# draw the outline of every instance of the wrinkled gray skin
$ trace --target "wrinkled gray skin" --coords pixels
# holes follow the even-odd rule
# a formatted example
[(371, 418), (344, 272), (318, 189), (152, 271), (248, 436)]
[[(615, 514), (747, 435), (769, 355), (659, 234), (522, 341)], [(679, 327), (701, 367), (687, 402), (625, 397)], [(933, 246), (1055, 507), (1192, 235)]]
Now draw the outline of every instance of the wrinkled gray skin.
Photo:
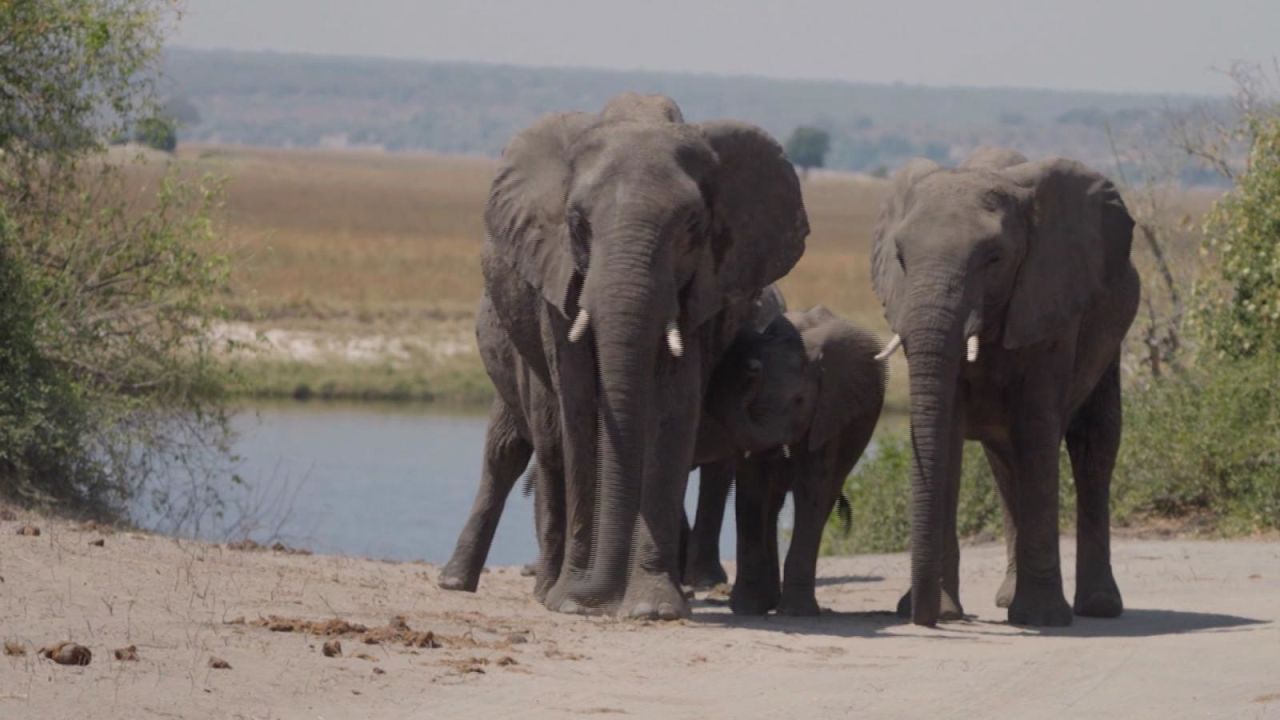
[[(541, 555), (529, 568), (537, 578), (534, 595), (542, 600), (555, 576), (541, 571), (545, 566), (558, 567), (563, 547), (563, 511), (549, 506), (553, 499), (545, 488), (538, 488), (540, 478), (552, 478), (553, 487), (563, 487), (563, 461), (557, 399), (523, 361), (497, 317), (486, 295), (477, 309), (477, 343), (484, 366), (494, 383), (496, 395), (490, 410), (480, 482), (471, 511), (450, 559), (439, 574), (438, 585), (447, 590), (475, 591), (509, 493), (529, 464), (535, 445), (540, 449), (529, 483), (539, 490), (535, 517)], [(715, 533), (709, 540), (714, 554), (704, 554), (705, 565), (722, 573), (719, 582), (725, 582), (718, 554), (719, 529), (728, 490), (732, 482), (734, 461), (741, 452), (725, 435), (723, 425), (704, 412), (703, 423), (712, 426), (700, 433), (694, 460), (704, 467), (699, 497), (699, 517), (712, 515), (711, 507), (716, 507)], [(753, 304), (749, 328), (761, 331), (785, 310), (785, 301), (776, 286), (770, 285)], [(724, 405), (729, 412), (748, 412), (744, 407)], [(700, 536), (710, 534), (705, 527), (699, 529)], [(761, 393), (766, 402), (771, 395)]]
[[(875, 337), (820, 306), (803, 312), (792, 312), (776, 319), (763, 331), (743, 331), (715, 373), (706, 398), (707, 415), (718, 419), (734, 446), (733, 455), (738, 458), (736, 472), (737, 572), (729, 604), (737, 614), (763, 614), (773, 609), (788, 615), (816, 615), (820, 611), (814, 595), (816, 565), (824, 526), (841, 493), (845, 479), (866, 448), (882, 410), (886, 377), (886, 366), (874, 357), (880, 346)], [(777, 518), (788, 490), (793, 494), (795, 510), (794, 528), (780, 587), (777, 536)]]
[[(753, 448), (750, 438), (730, 438), (725, 428), (725, 422), (708, 411), (705, 404), (696, 447), (694, 464), (699, 471), (699, 492), (694, 524), (684, 532), (686, 536), (682, 583), (697, 589), (707, 589), (729, 581), (720, 560), (719, 543), (728, 495), (733, 482), (735, 465), (742, 452)], [(764, 290), (754, 309), (748, 330), (760, 333), (786, 311), (785, 299), (775, 284)], [(745, 417), (747, 397), (743, 395), (736, 404), (722, 403), (719, 412)], [(762, 449), (775, 446), (786, 440), (782, 432), (773, 432), (773, 441), (758, 446)], [(726, 364), (722, 359), (708, 384), (709, 389), (723, 384), (716, 379)], [(768, 392), (759, 394), (760, 401), (770, 405), (772, 395)], [(781, 377), (775, 386), (784, 392), (788, 378)], [(785, 418), (779, 417), (775, 427), (787, 427)]]
[[(962, 441), (982, 441), (1004, 500), (1010, 567), (999, 601), (1007, 603), (1010, 623), (1055, 626), (1070, 625), (1073, 615), (1117, 617), (1124, 607), (1109, 562), (1109, 487), (1121, 430), (1119, 351), (1139, 300), (1139, 278), (1129, 258), (1133, 222), (1113, 184), (1079, 163), (1061, 159), (1029, 162), (1013, 151), (983, 149), (959, 169), (944, 169), (926, 160), (914, 160), (897, 173), (874, 235), (872, 282), (892, 329), (901, 336), (910, 371), (911, 436), (914, 453), (912, 485), (912, 584), (899, 609), (920, 625), (934, 625), (946, 608), (960, 614), (956, 514)], [(1064, 598), (1058, 546), (1058, 456), (1064, 437), (1070, 456), (1079, 499), (1075, 608)], [(977, 362), (966, 361), (966, 341), (973, 334), (980, 340)]]
[[(796, 174), (775, 141), (757, 127), (731, 122), (685, 124), (676, 105), (667, 98), (629, 94), (613, 99), (600, 114), (571, 113), (548, 116), (517, 136), (506, 148), (486, 206), (485, 289), (498, 322), (529, 371), (556, 400), (563, 474), (539, 473), (539, 517), (544, 528), (566, 527), (564, 540), (544, 535), (541, 576), (547, 579), (545, 605), (561, 612), (608, 612), (630, 617), (687, 617), (689, 607), (677, 584), (681, 509), (706, 379), (748, 316), (760, 290), (789, 271), (802, 253), (808, 228)], [(674, 322), (682, 339), (680, 358), (669, 350), (668, 327)], [(583, 331), (570, 339), (571, 324)], [(584, 310), (590, 322), (575, 322)], [(544, 456), (535, 436), (534, 452)]]

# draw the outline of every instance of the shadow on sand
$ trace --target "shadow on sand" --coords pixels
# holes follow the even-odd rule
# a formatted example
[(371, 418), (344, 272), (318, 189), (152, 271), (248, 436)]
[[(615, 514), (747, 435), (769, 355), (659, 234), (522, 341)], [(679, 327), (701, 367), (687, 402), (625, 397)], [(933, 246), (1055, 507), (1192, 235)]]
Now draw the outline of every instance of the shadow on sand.
[[(1063, 628), (1011, 628), (1007, 623), (975, 619), (941, 624), (936, 639), (974, 640), (1001, 637), (1017, 638), (1012, 629), (1024, 634), (1046, 637), (1147, 637), (1199, 632), (1231, 632), (1252, 630), (1267, 625), (1270, 621), (1223, 614), (1155, 609), (1127, 609), (1122, 617), (1114, 619), (1076, 618), (1072, 626)], [(863, 637), (892, 636), (884, 630), (906, 623), (891, 611), (857, 612), (825, 611), (818, 617), (752, 616), (738, 616), (728, 613), (710, 613), (694, 609), (693, 622), (706, 625), (751, 629), (789, 634), (822, 635), (837, 637)], [(694, 608), (711, 608), (710, 604), (696, 602)]]
[(1121, 618), (1105, 619), (1077, 617), (1073, 625), (1066, 628), (1038, 628), (1038, 634), (1049, 637), (1148, 637), (1208, 631), (1236, 631), (1269, 624), (1269, 621), (1224, 614), (1158, 609), (1131, 608), (1125, 610)]
[(883, 581), (884, 577), (873, 575), (840, 575), (842, 576), (824, 577), (817, 577), (814, 584), (818, 587), (832, 586), (852, 583), (873, 582)]

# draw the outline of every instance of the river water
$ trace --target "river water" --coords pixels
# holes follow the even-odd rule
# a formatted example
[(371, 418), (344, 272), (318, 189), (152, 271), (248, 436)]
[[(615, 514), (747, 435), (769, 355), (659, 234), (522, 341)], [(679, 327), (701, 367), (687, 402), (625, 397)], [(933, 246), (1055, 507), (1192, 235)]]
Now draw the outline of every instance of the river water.
[[(232, 514), (252, 516), (243, 526), (258, 541), (280, 539), (287, 544), (317, 551), (398, 560), (446, 561), (469, 512), (480, 473), (486, 416), (411, 407), (301, 403), (260, 408), (235, 417), (237, 472), (246, 485), (223, 488), (234, 498)], [(536, 556), (532, 497), (522, 495), (523, 481), (510, 496), (489, 557), (490, 565), (524, 564)], [(726, 515), (721, 541), (722, 557), (732, 559), (735, 539), (732, 509)], [(697, 482), (691, 477), (686, 503), (691, 518), (696, 500)]]

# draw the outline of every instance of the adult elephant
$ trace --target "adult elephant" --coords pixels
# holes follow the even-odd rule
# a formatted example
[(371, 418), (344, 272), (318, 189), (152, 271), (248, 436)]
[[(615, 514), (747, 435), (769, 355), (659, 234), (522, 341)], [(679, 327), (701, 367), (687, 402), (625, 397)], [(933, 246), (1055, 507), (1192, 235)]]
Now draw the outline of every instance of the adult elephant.
[(910, 377), (911, 440), (913, 448), (910, 618), (917, 624), (932, 625), (939, 619), (944, 594), (959, 612), (958, 561), (955, 516), (963, 439), (982, 441), (1007, 509), (1011, 570), (1005, 582), (1013, 588), (1007, 616), (1015, 624), (1063, 626), (1071, 623), (1073, 608), (1063, 596), (1058, 543), (1058, 457), (1065, 436), (1079, 498), (1075, 614), (1112, 617), (1122, 613), (1122, 601), (1109, 564), (1109, 488), (1121, 431), (1119, 352), (1139, 300), (1139, 279), (1129, 257), (1133, 222), (1112, 182), (1081, 164), (1060, 158), (1030, 163), (1013, 151), (983, 149), (959, 169), (945, 169), (927, 160), (914, 160), (897, 173), (875, 230), (872, 265), (873, 285), (896, 336), (884, 355), (901, 345), (907, 354)]
[(685, 123), (676, 104), (665, 97), (625, 94), (610, 101), (600, 114), (567, 113), (548, 116), (520, 134), (507, 146), (484, 213), (488, 238), (482, 262), (486, 292), (521, 357), (557, 396), (563, 434), (563, 490), (554, 478), (537, 485), (565, 503), (549, 502), (548, 522), (567, 528), (562, 564), (544, 602), (562, 612), (613, 612), (625, 616), (675, 618), (688, 615), (688, 605), (678, 586), (682, 496), (692, 456), (705, 380), (745, 319), (760, 290), (786, 273), (802, 255), (808, 228), (796, 174), (775, 141), (757, 127), (734, 122)]

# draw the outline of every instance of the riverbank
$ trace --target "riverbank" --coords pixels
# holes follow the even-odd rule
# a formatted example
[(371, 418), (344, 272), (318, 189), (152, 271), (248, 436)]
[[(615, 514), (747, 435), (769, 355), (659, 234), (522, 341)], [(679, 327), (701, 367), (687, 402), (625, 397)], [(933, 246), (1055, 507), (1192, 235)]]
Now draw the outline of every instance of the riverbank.
[[(1270, 717), (1280, 714), (1280, 689), (1273, 670), (1280, 662), (1280, 542), (1118, 541), (1114, 562), (1128, 610), (1121, 620), (1078, 619), (1072, 628), (1041, 631), (1009, 627), (991, 601), (1003, 571), (1003, 547), (989, 545), (964, 549), (963, 593), (971, 619), (930, 630), (904, 625), (887, 613), (908, 581), (909, 568), (905, 554), (822, 559), (818, 601), (831, 611), (818, 618), (736, 619), (721, 605), (698, 599), (692, 621), (652, 624), (563, 616), (542, 609), (529, 598), (530, 580), (511, 567), (491, 569), (477, 594), (446, 593), (435, 588), (436, 566), (208, 545), (9, 512), (0, 523), (0, 626), (14, 653), (0, 659), (0, 715), (7, 717), (405, 717), (561, 717), (572, 715), (787, 717), (803, 706), (805, 714), (913, 717), (1011, 715), (1021, 717)], [(88, 666), (62, 666), (37, 656), (40, 647), (72, 640), (93, 652)], [(1063, 541), (1063, 568), (1073, 568), (1073, 542)], [(138, 660), (117, 660), (112, 651), (133, 646)], [(366, 627), (299, 624), (335, 620)], [(26, 526), (40, 527), (39, 536), (17, 534)]]

